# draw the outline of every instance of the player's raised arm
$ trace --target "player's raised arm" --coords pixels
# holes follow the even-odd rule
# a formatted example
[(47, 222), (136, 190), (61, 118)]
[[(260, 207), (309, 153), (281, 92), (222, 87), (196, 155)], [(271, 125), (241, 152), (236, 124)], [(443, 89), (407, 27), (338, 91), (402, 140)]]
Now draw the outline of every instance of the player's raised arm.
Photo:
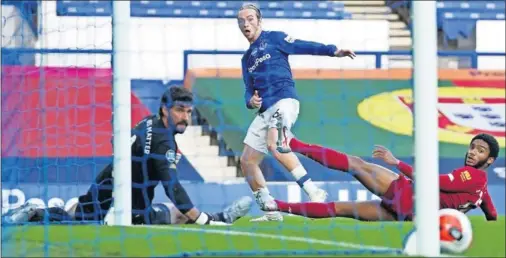
[(483, 194), (482, 198), (482, 202), (480, 205), (480, 207), (485, 214), (486, 219), (489, 221), (496, 221), (497, 219), (497, 212), (494, 204), (488, 192), (489, 191), (484, 191)]
[(321, 43), (310, 41), (296, 39), (282, 32), (272, 32), (272, 36), (277, 44), (281, 51), (290, 54), (298, 54), (315, 55), (337, 57), (345, 57), (347, 56), (353, 59), (355, 56), (354, 52), (350, 50), (339, 49), (334, 45), (326, 45)]
[(390, 150), (382, 146), (378, 145), (376, 145), (373, 151), (373, 156), (374, 158), (378, 158), (382, 160), (387, 164), (392, 166), (396, 166), (399, 170), (400, 171), (409, 178), (413, 179), (413, 168), (408, 164), (399, 160), (394, 156)]

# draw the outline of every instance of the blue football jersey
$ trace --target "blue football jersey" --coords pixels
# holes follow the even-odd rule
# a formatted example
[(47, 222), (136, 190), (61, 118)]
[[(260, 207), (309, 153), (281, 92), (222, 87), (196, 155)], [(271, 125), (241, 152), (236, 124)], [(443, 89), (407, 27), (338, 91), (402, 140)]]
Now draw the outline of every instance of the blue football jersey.
[(259, 110), (260, 114), (281, 99), (290, 98), (298, 99), (295, 88), (290, 65), (287, 57), (292, 54), (320, 55), (321, 56), (333, 56), (337, 49), (336, 45), (326, 45), (320, 43), (295, 39), (283, 32), (275, 31), (263, 31), (258, 39), (252, 43), (242, 58), (242, 72), (245, 85), (245, 96), (246, 106), (251, 109), (249, 101), (256, 90), (262, 99), (262, 105)]

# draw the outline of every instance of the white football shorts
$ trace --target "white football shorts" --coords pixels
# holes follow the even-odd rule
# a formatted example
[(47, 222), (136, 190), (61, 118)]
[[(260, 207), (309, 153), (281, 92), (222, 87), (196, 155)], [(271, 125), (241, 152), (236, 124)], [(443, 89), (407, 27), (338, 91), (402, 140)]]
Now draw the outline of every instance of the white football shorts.
[(292, 137), (291, 129), (298, 117), (299, 111), (299, 100), (290, 98), (280, 100), (261, 114), (257, 114), (257, 115), (250, 125), (245, 138), (243, 142), (254, 149), (265, 154), (268, 154), (267, 141), (268, 129), (275, 128), (278, 121), (277, 117), (281, 114), (283, 126), (286, 127), (286, 133), (288, 137)]

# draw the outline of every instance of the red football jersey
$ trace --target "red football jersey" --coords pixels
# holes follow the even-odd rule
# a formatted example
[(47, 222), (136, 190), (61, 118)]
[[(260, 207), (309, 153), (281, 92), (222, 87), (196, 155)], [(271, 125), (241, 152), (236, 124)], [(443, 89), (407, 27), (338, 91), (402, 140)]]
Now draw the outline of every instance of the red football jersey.
[[(459, 210), (465, 212), (478, 207), (482, 209), (488, 221), (497, 219), (497, 212), (487, 189), (487, 175), (485, 171), (479, 170), (473, 167), (466, 166), (457, 169), (448, 174), (442, 175), (439, 176), (440, 186), (440, 208), (450, 208)], [(397, 166), (401, 172), (410, 178), (413, 178), (413, 168), (409, 165), (401, 161)]]
[(458, 169), (457, 169), (450, 173), (440, 177), (440, 208), (450, 208), (465, 211), (470, 209), (479, 207), (481, 205), (483, 196), (487, 189), (487, 178), (485, 172), (471, 167), (463, 167)]

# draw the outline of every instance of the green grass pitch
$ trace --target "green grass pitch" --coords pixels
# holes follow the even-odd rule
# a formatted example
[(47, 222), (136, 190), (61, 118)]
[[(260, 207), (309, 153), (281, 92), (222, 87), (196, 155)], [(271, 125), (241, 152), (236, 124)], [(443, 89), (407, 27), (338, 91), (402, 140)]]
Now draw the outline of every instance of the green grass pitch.
[[(395, 252), (401, 248), (403, 238), (413, 227), (413, 223), (386, 222), (368, 223), (345, 219), (330, 219), (312, 220), (294, 216), (286, 216), (284, 222), (249, 223), (249, 218), (242, 218), (230, 227), (216, 227), (191, 225), (144, 227), (119, 227), (88, 225), (23, 226), (3, 228), (2, 252), (3, 256), (28, 257), (103, 257), (107, 256), (150, 257), (175, 256), (185, 254), (207, 256), (238, 256), (269, 255), (273, 257), (288, 256), (344, 256), (348, 255), (359, 256), (396, 256)], [(503, 215), (495, 222), (486, 222), (484, 217), (471, 217), (474, 233), (473, 245), (463, 256), (496, 257), (505, 257), (505, 220)]]

